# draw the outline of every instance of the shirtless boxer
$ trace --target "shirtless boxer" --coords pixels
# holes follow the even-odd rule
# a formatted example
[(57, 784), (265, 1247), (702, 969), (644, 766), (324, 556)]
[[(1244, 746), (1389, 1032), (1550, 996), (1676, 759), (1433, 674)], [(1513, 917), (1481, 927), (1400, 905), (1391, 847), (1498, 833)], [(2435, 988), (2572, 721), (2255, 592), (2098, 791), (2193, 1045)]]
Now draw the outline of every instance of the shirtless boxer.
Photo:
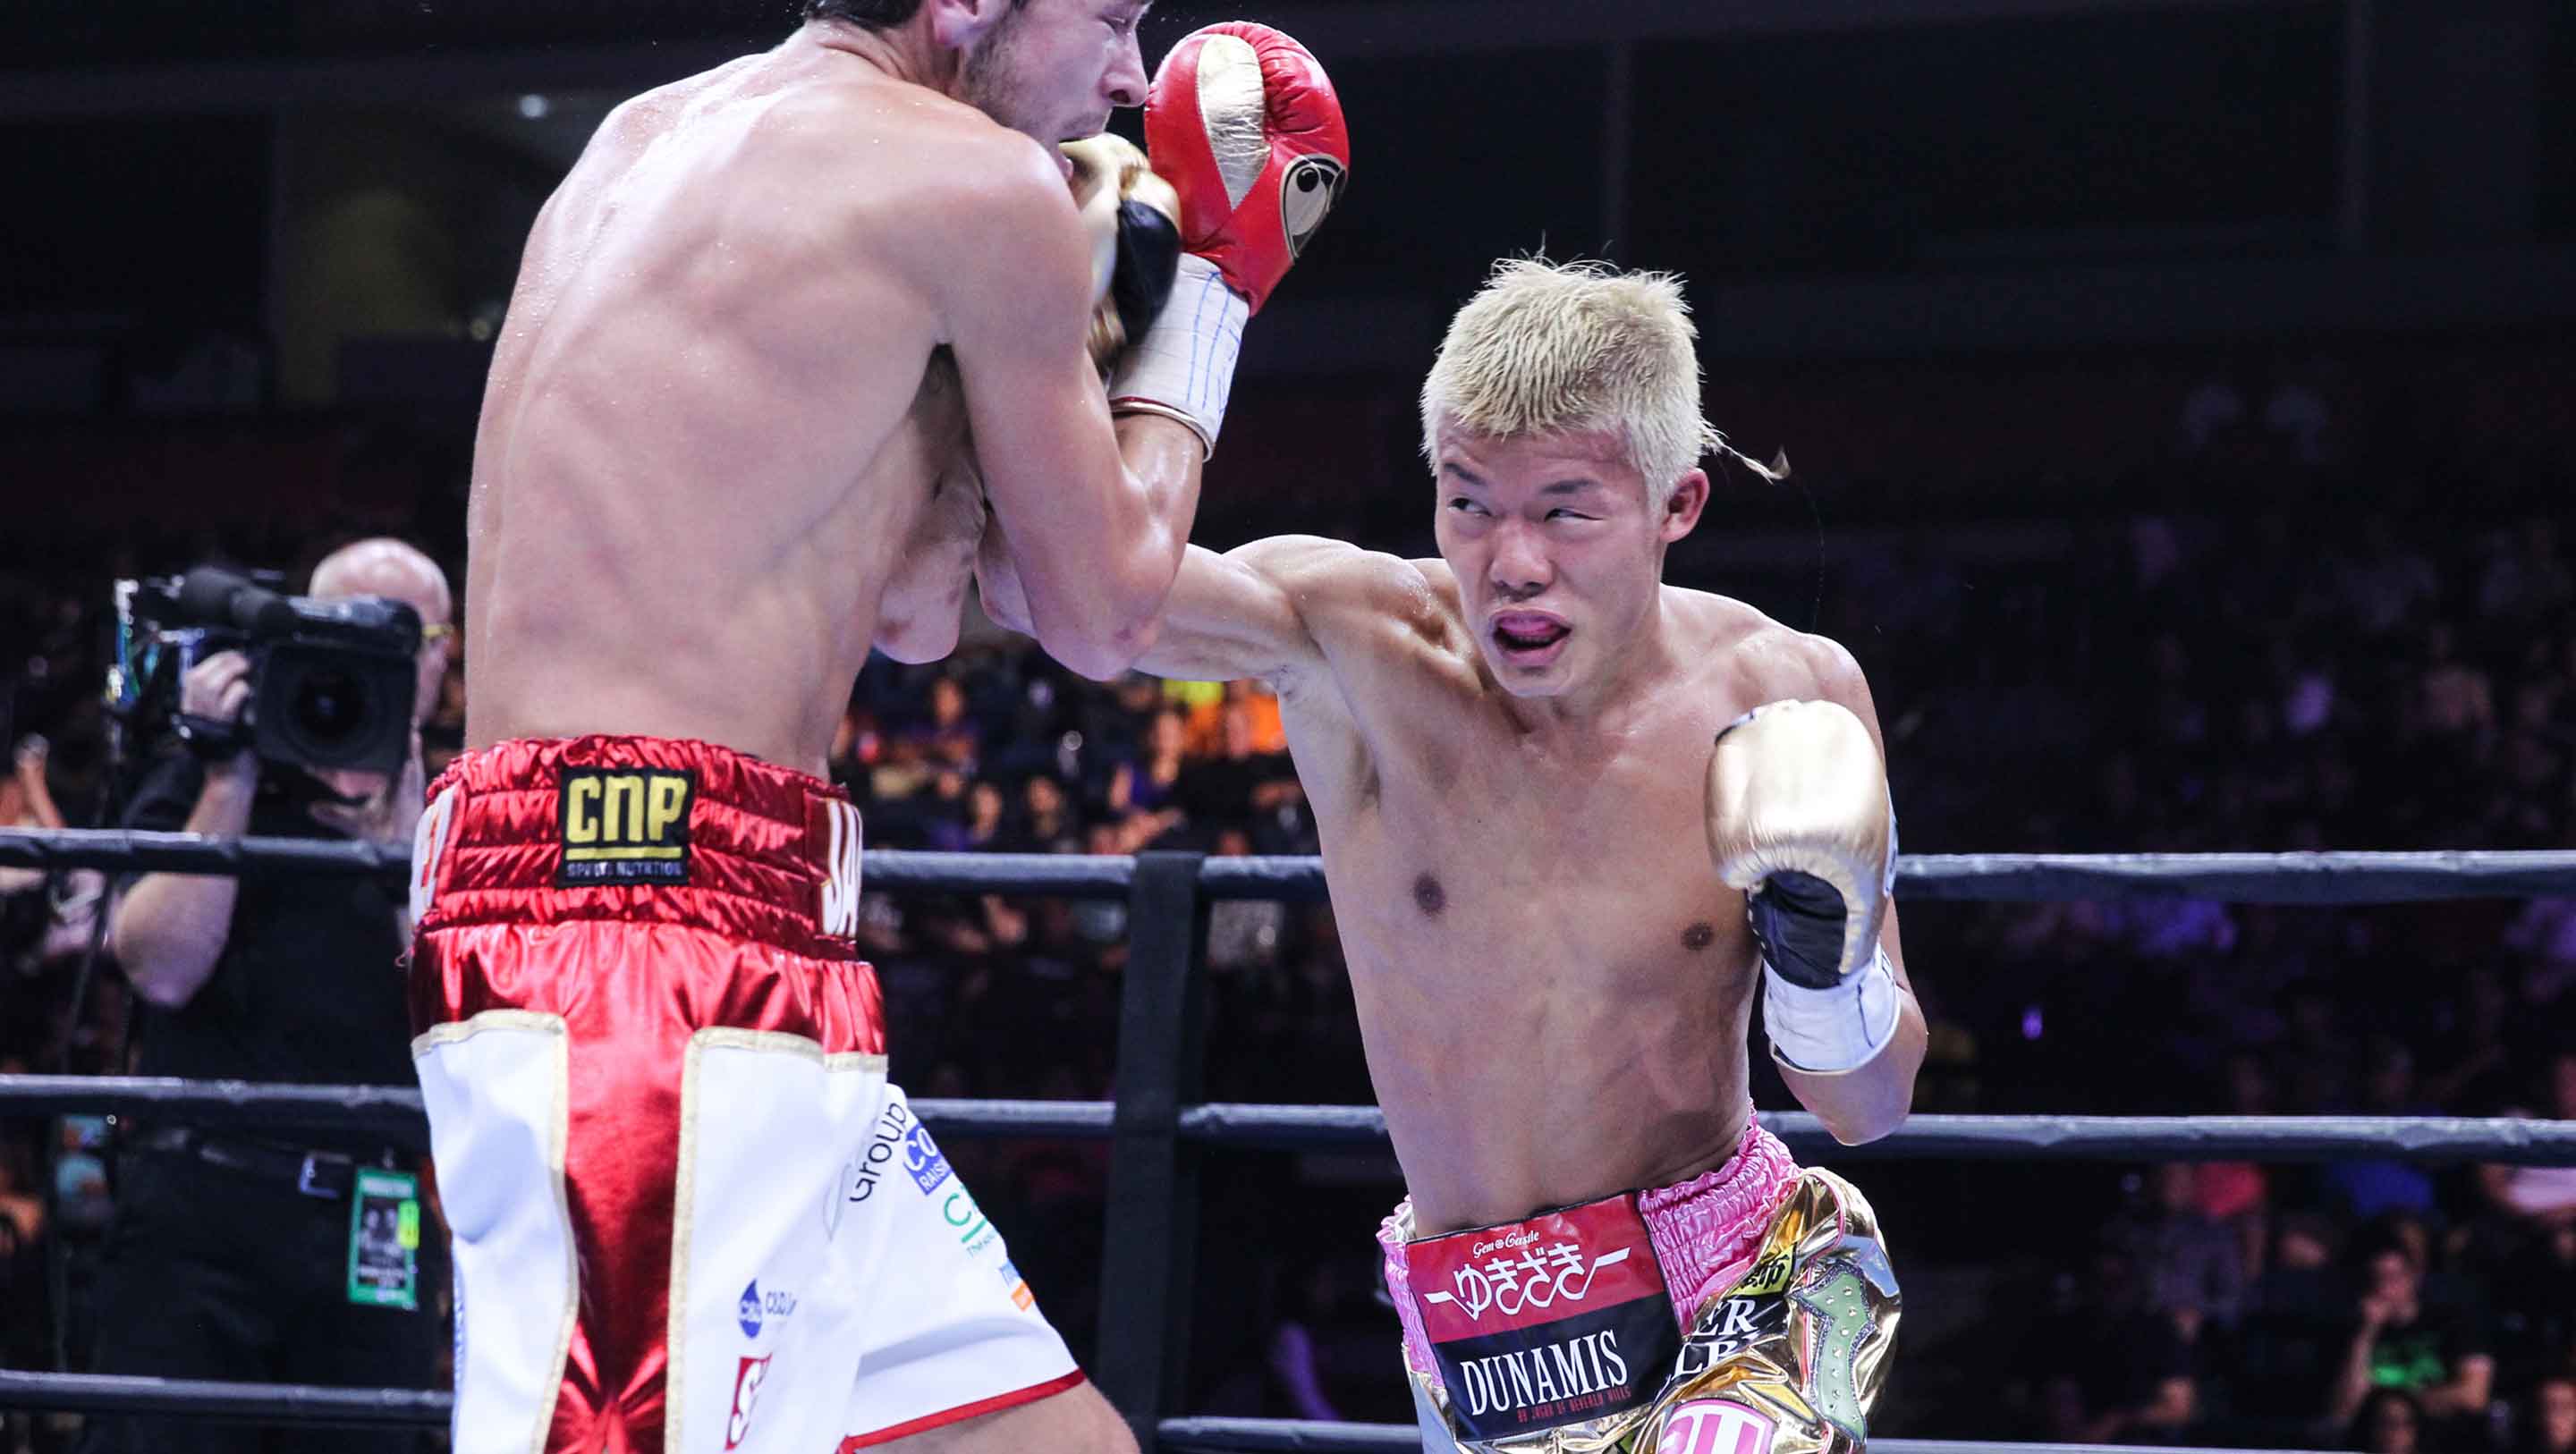
[(1314, 60), (1276, 31), (1220, 26), (1182, 43), (1154, 83), (1150, 126), (1181, 217), (1171, 305), (1136, 319), (1108, 389), (1086, 348), (1102, 290), (1124, 270), (1077, 211), (1057, 142), (1090, 136), (1148, 91), (1134, 32), (1146, 0), (819, 0), (784, 45), (633, 99), (613, 112), (536, 222), (486, 390), (469, 521), (467, 753), (436, 783), (415, 844), (414, 1046), (459, 1270), (458, 1451), (1129, 1450), (1119, 1420), (1082, 1378), (966, 1190), (885, 1075), (879, 989), (856, 949), (860, 822), (820, 774), (853, 677), (873, 645), (909, 661), (947, 653), (978, 540), (1005, 551), (1030, 584), (1039, 639), (1076, 670), (1105, 676), (1141, 652), (1177, 567), (1243, 327), (1328, 205), (1345, 161), (1338, 110)]
[[(1411, 1196), (1381, 1233), (1427, 1448), (1781, 1453), (1858, 1446), (1894, 1332), (1897, 1292), (1867, 1203), (1833, 1174), (1799, 1168), (1751, 1115), (1745, 1043), (1758, 985), (1775, 1054), (1791, 1090), (1846, 1144), (1883, 1136), (1904, 1119), (1925, 1042), (1885, 892), (1895, 843), (1874, 707), (1850, 653), (1728, 599), (1659, 583), (1665, 549), (1695, 527), (1709, 498), (1698, 364), (1677, 282), (1653, 276), (1513, 261), (1456, 318), (1422, 396), (1425, 445), (1436, 475), (1438, 560), (1408, 562), (1323, 538), (1265, 539), (1222, 556), (1192, 548), (1143, 668), (1172, 677), (1264, 679), (1277, 689), (1298, 774), (1314, 807), (1374, 1081)], [(1019, 614), (1006, 563), (993, 561), (986, 592), (1006, 618)]]

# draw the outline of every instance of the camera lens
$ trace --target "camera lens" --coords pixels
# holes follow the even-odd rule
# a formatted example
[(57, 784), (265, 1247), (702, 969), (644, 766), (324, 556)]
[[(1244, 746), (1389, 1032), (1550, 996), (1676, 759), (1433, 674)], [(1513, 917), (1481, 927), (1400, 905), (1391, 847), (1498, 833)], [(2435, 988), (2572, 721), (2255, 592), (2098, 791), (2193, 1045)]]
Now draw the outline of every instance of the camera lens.
[(319, 745), (336, 744), (360, 728), (367, 719), (367, 694), (363, 684), (345, 672), (324, 668), (313, 670), (299, 682), (291, 705), (297, 733)]
[(321, 642), (285, 642), (255, 653), (254, 745), (265, 759), (308, 767), (389, 772), (399, 770), (407, 742), (415, 665), (410, 653), (377, 653)]

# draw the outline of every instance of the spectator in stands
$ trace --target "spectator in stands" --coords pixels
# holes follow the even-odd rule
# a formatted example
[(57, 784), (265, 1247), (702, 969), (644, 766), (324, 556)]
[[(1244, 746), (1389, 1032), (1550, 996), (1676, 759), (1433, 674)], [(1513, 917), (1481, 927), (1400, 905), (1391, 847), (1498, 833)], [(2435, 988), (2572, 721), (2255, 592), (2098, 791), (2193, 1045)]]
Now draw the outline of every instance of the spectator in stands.
[(2394, 1224), (2385, 1224), (2360, 1247), (2361, 1291), (2352, 1308), (2350, 1337), (2326, 1407), (2329, 1425), (2356, 1427), (2374, 1390), (2403, 1392), (2421, 1416), (2428, 1445), (2456, 1449), (2479, 1439), (2493, 1389), (2494, 1357), (2478, 1312), (2457, 1299), (2427, 1297), (2425, 1256)]
[[(2323, 1178), (2355, 1220), (2366, 1221), (2392, 1211), (2429, 1216), (2435, 1209), (2435, 1184), (2423, 1167), (2409, 1162), (2369, 1158), (2348, 1158), (2329, 1165)], [(2434, 1113), (2436, 1109), (2415, 1092), (2414, 1054), (2403, 1041), (2385, 1035), (2375, 1038), (2366, 1049), (2359, 1112), (2373, 1116), (2414, 1116)]]
[(2566, 1219), (2526, 1231), (2489, 1226), (2478, 1229), (2489, 1234), (2479, 1251), (2478, 1263), (2495, 1308), (2498, 1383), (2507, 1387), (2523, 1387), (2544, 1376), (2576, 1370), (2576, 1219)]
[(1138, 754), (1115, 763), (1107, 791), (1107, 809), (1123, 825), (1130, 852), (1178, 825), (1183, 819), (1176, 801), (1177, 787), (1185, 766), (1186, 724), (1180, 711), (1167, 707), (1155, 711)]
[[(2426, 1448), (2424, 1433), (2425, 1415), (2416, 1397), (2395, 1387), (2379, 1387), (2367, 1394), (2345, 1430), (2343, 1447), (2371, 1454), (2417, 1454)], [(2435, 1443), (2433, 1448), (2459, 1448), (2464, 1446)]]
[(1221, 750), (1216, 757), (1191, 764), (1178, 779), (1175, 795), (1192, 830), (1203, 844), (1213, 844), (1215, 834), (1229, 827), (1247, 830), (1259, 850), (1280, 852), (1267, 841), (1282, 832), (1282, 813), (1297, 821), (1304, 798), (1292, 764), (1284, 753), (1261, 751), (1259, 711), (1246, 700), (1227, 701), (1220, 710)]
[[(2479, 1168), (2479, 1187), (2490, 1203), (2509, 1217), (2548, 1227), (2576, 1225), (2576, 1167), (2490, 1166)], [(2576, 1122), (2576, 1048), (2560, 1048), (2546, 1061), (2546, 1104), (2552, 1119)]]
[(1083, 827), (1074, 805), (1062, 782), (1049, 773), (1032, 773), (1021, 786), (1022, 818), (1014, 830), (996, 841), (995, 846), (1011, 852), (1074, 853), (1083, 852)]
[(2435, 1040), (2429, 1063), (2434, 1072), (2422, 1083), (2422, 1099), (2453, 1115), (2492, 1115), (2515, 1098), (2510, 1047), (2512, 998), (2504, 973), (2494, 963), (2482, 962), (2469, 965), (2460, 975), (2446, 1026)]
[(2518, 1454), (2576, 1454), (2576, 1373), (2562, 1373), (2540, 1380), (2530, 1398), (2522, 1437), (2517, 1444)]
[(962, 818), (934, 823), (930, 832), (928, 846), (934, 850), (954, 852), (995, 851), (1003, 836), (1006, 825), (1006, 802), (1000, 786), (989, 780), (978, 780), (964, 788), (964, 813)]
[(934, 678), (929, 687), (927, 720), (910, 735), (920, 744), (927, 759), (936, 764), (945, 765), (971, 775), (982, 755), (982, 729), (969, 715), (965, 688), (952, 676), (943, 675)]
[(2143, 1278), (2146, 1307), (2169, 1318), (2185, 1343), (2196, 1342), (2205, 1324), (2233, 1325), (2239, 1316), (2247, 1281), (2239, 1232), (2201, 1210), (2197, 1167), (2176, 1161), (2154, 1167), (2147, 1178), (2149, 1204), (2143, 1214), (2114, 1227), (2112, 1234)]
[(2120, 1248), (2106, 1243), (2094, 1255), (2091, 1278), (2071, 1302), (2037, 1323), (2021, 1364), (2037, 1378), (2048, 1414), (2048, 1438), (2075, 1443), (2141, 1442), (2180, 1443), (2199, 1416), (2200, 1395), (2192, 1351), (2170, 1319), (2147, 1309), (2136, 1266)]
[(2244, 1441), (2289, 1446), (2312, 1439), (2320, 1419), (2317, 1393), (2333, 1380), (2345, 1343), (2344, 1314), (2348, 1297), (2337, 1274), (2338, 1238), (2333, 1223), (2314, 1213), (2296, 1212), (2282, 1216), (2267, 1269), (2251, 1286), (2229, 1370), (2235, 1381), (2235, 1410)]
[[(90, 941), (104, 887), (104, 877), (93, 869), (80, 869), (51, 873), (36, 868), (0, 866), (0, 971), (16, 968), (29, 974), (40, 973), (47, 964), (79, 953)], [(29, 735), (15, 745), (8, 774), (0, 777), (0, 828), (61, 829), (67, 825), (52, 793), (48, 773), (50, 745), (43, 736)]]

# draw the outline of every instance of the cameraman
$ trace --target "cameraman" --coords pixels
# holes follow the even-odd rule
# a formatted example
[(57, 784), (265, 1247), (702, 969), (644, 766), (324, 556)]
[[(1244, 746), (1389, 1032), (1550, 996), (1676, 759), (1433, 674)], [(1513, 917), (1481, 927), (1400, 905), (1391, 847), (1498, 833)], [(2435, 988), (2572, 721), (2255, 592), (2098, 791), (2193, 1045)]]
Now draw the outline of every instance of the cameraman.
[[(422, 1389), (437, 1383), (445, 1239), (401, 1190), (421, 1169), (418, 1157), (360, 1133), (265, 1135), (146, 1122), (128, 1136), (97, 1300), (97, 1373)], [(400, 958), (410, 938), (402, 888), (370, 878), (237, 879), (232, 876), (143, 874), (124, 889), (109, 919), (108, 946), (151, 1012), (142, 1018), (137, 1073), (205, 1080), (409, 1086), (415, 1083)], [(423, 624), (408, 766), (398, 775), (305, 771), (259, 761), (249, 750), (176, 752), (154, 766), (127, 812), (128, 826), (207, 833), (408, 841), (423, 806), (418, 721), (435, 705), (449, 655), (451, 595), (443, 573), (424, 553), (384, 538), (337, 550), (312, 575), (314, 598), (386, 597), (412, 605)], [(332, 1430), (277, 1432), (191, 1421), (95, 1419), (86, 1451), (413, 1450), (414, 1434)], [(183, 714), (237, 724), (254, 694), (247, 657), (227, 651), (198, 662), (181, 680)], [(391, 1240), (406, 1219), (410, 1250)]]

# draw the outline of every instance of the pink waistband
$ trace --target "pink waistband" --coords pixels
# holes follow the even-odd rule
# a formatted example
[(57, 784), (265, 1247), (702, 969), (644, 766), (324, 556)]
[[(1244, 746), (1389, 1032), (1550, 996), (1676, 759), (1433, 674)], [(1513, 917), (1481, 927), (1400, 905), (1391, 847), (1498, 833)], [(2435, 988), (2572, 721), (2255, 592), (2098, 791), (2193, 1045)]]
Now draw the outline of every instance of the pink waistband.
[[(1718, 1169), (1680, 1184), (1638, 1192), (1638, 1207), (1663, 1272), (1677, 1322), (1686, 1335), (1706, 1298), (1745, 1276), (1759, 1248), (1759, 1236), (1795, 1184), (1799, 1170), (1784, 1144), (1750, 1117), (1735, 1155)], [(1413, 1235), (1409, 1197), (1383, 1223), (1378, 1236), (1385, 1254), (1385, 1279), (1401, 1323), (1407, 1363), (1417, 1371), (1431, 1374), (1436, 1368), (1408, 1271), (1404, 1248)]]

